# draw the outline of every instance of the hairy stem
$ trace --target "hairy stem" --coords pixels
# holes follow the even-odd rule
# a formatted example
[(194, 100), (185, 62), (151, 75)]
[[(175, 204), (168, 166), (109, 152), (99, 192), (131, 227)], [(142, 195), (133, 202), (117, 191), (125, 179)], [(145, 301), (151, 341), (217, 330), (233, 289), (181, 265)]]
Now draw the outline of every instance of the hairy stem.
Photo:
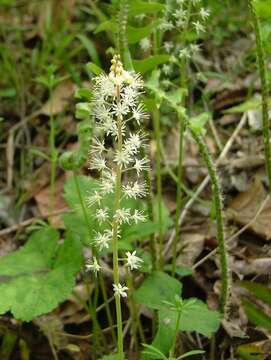
[(55, 197), (56, 193), (55, 188), (56, 173), (57, 157), (57, 151), (55, 145), (55, 126), (53, 114), (53, 101), (52, 86), (50, 86), (49, 91), (49, 96), (50, 128), (49, 138), (50, 154), (51, 165), (50, 186), (50, 207), (49, 212), (50, 216), (49, 217), (51, 221), (52, 219), (52, 215), (55, 205)]
[(230, 290), (230, 276), (228, 264), (228, 256), (226, 247), (224, 230), (223, 213), (222, 195), (219, 181), (216, 169), (208, 150), (208, 149), (201, 135), (196, 131), (193, 128), (189, 127), (192, 136), (198, 145), (199, 147), (200, 153), (205, 162), (207, 166), (212, 186), (214, 201), (216, 217), (217, 229), (217, 236), (219, 252), (220, 256), (221, 278), (222, 286), (220, 300), (220, 306), (221, 312), (225, 317), (227, 314), (227, 307), (229, 298)]
[[(112, 237), (113, 253), (113, 274), (114, 284), (118, 285), (120, 281), (119, 280), (119, 268), (118, 261), (119, 263), (118, 252), (118, 221), (113, 215), (113, 233)], [(117, 320), (117, 329), (118, 351), (118, 356), (119, 360), (124, 360), (123, 343), (122, 318), (121, 308), (120, 295), (115, 293), (115, 301)], [(120, 208), (121, 194), (122, 169), (121, 165), (117, 165), (116, 168), (115, 196), (114, 203), (114, 216)], [(117, 121), (118, 134), (117, 143), (117, 148), (121, 153), (123, 144), (121, 127), (122, 125), (122, 121), (120, 116), (118, 116)], [(120, 103), (120, 90), (118, 85), (117, 88), (117, 102)]]
[[(175, 234), (172, 247), (172, 275), (174, 276), (176, 272), (177, 245), (180, 237), (180, 232), (179, 219), (181, 214), (182, 204), (182, 184), (183, 162), (184, 135), (185, 129), (185, 121), (184, 117), (181, 113), (177, 112), (179, 123), (179, 148), (178, 161), (177, 186), (176, 203), (175, 226)], [(187, 88), (186, 65), (187, 64), (185, 58), (183, 58), (180, 64), (180, 68), (181, 88), (185, 89)], [(188, 4), (186, 20), (184, 30), (185, 35), (189, 25), (192, 6), (191, 0)], [(186, 38), (184, 35), (183, 42), (183, 46), (186, 47)], [(181, 103), (183, 106), (185, 103), (185, 97), (184, 94)]]
[[(148, 170), (144, 170), (144, 179), (147, 185), (147, 208), (148, 216), (149, 220), (153, 222), (154, 221), (153, 204), (152, 184), (151, 177), (151, 172), (149, 168)], [(153, 269), (157, 269), (157, 257), (156, 250), (157, 252), (156, 240), (154, 235), (153, 232), (150, 236), (150, 250), (152, 259), (152, 263)], [(142, 148), (141, 153), (142, 157), (145, 157), (145, 150), (143, 149)]]
[(266, 169), (268, 177), (269, 187), (269, 192), (271, 192), (271, 152), (269, 130), (268, 102), (268, 93), (267, 72), (266, 67), (265, 54), (262, 37), (260, 23), (254, 4), (254, 0), (248, 0), (250, 11), (252, 17), (254, 30), (256, 38), (257, 55), (258, 61), (259, 70), (261, 81), (262, 105), (263, 136), (264, 144), (265, 157)]
[(174, 276), (176, 272), (176, 265), (177, 249), (177, 245), (179, 238), (180, 231), (179, 222), (179, 218), (181, 214), (182, 202), (182, 186), (183, 152), (184, 134), (185, 128), (184, 119), (180, 118), (180, 116), (178, 116), (179, 120), (179, 144), (178, 167), (178, 175), (177, 173), (178, 178), (177, 187), (176, 204), (175, 227), (175, 234), (173, 242), (172, 253), (172, 275)]
[(159, 254), (158, 263), (159, 269), (163, 269), (163, 241), (162, 218), (162, 187), (161, 164), (161, 138), (160, 121), (158, 109), (156, 108), (153, 112), (153, 120), (154, 130), (156, 142), (156, 180), (157, 192), (158, 212), (159, 234)]

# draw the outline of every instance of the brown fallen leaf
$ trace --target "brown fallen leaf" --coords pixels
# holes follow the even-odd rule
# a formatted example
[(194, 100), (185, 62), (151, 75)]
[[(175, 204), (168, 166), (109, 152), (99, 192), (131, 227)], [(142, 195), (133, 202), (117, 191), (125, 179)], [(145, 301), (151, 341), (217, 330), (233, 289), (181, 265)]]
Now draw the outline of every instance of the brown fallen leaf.
[[(62, 112), (69, 103), (69, 102), (73, 95), (75, 87), (75, 86), (71, 79), (67, 79), (63, 81), (58, 85), (57, 85), (53, 92), (52, 109), (52, 114), (55, 115)], [(50, 116), (50, 104), (49, 99), (42, 107), (40, 110), (40, 113), (45, 115)]]
[(77, 284), (74, 289), (72, 293), (68, 299), (56, 309), (54, 313), (60, 318), (62, 323), (66, 325), (67, 324), (81, 324), (87, 321), (89, 321), (90, 317), (89, 313), (86, 310), (83, 304), (87, 303), (89, 296), (88, 290), (87, 290), (85, 285), (81, 284)]
[[(34, 197), (37, 203), (37, 206), (39, 211), (42, 216), (47, 216), (50, 212), (50, 186), (49, 186), (45, 188), (44, 188), (35, 195)], [(54, 210), (60, 210), (66, 208), (66, 204), (62, 196), (64, 183), (65, 181), (65, 176), (61, 176), (63, 177), (58, 178), (55, 185), (56, 191), (55, 207)], [(61, 215), (57, 216), (52, 217), (52, 222), (54, 225), (61, 226), (63, 222), (62, 223)]]
[(267, 201), (261, 212), (257, 217), (256, 221), (253, 221), (257, 212), (267, 197), (267, 193), (259, 177), (256, 177), (254, 182), (250, 185), (246, 191), (237, 195), (229, 205), (230, 214), (235, 222), (243, 226), (248, 225), (251, 221), (251, 224), (247, 227), (256, 234), (266, 239), (267, 240), (271, 240), (271, 201), (269, 198)]
[(270, 258), (264, 257), (266, 258), (261, 258), (250, 260), (251, 259), (245, 260), (237, 260), (233, 262), (232, 266), (232, 270), (241, 277), (248, 275), (257, 274), (257, 275), (270, 274), (271, 270), (271, 258), (269, 257)]
[(203, 249), (204, 245), (205, 235), (201, 234), (189, 233), (184, 233), (183, 235), (182, 242), (183, 248), (179, 256), (177, 257), (177, 261), (176, 261), (178, 266), (192, 266), (197, 258), (201, 253)]

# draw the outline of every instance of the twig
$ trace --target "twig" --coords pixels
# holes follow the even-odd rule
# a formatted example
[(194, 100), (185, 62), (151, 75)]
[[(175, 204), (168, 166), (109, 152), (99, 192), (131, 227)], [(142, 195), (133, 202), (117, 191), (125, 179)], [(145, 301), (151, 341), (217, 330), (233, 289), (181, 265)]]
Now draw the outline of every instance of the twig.
[[(83, 335), (71, 334), (64, 332), (58, 332), (59, 331), (52, 333), (59, 336), (63, 336), (76, 339), (82, 339), (82, 340), (86, 339), (86, 340), (91, 338), (95, 335), (92, 333), (87, 335)], [(110, 325), (110, 327), (109, 327), (102, 329), (101, 328), (102, 332), (108, 332), (112, 330)], [(116, 328), (117, 326), (118, 325), (113, 325), (113, 328)], [(125, 321), (122, 323), (124, 324), (127, 322)]]
[[(16, 231), (23, 227), (30, 225), (38, 220), (38, 218), (37, 217), (33, 217), (29, 219), (28, 219), (17, 224), (11, 226), (2, 230), (0, 230), (0, 236), (6, 235), (8, 234)], [(72, 211), (67, 208), (62, 208), (64, 209), (56, 210), (52, 213), (52, 216), (56, 216), (66, 212), (70, 212)], [(40, 216), (42, 219), (47, 218), (51, 215), (48, 213), (45, 214)]]
[(14, 139), (14, 132), (10, 132), (8, 137), (6, 149), (6, 153), (7, 169), (7, 186), (6, 184), (7, 190), (8, 190), (12, 189), (13, 175), (13, 171), (14, 153), (14, 145), (13, 147)]

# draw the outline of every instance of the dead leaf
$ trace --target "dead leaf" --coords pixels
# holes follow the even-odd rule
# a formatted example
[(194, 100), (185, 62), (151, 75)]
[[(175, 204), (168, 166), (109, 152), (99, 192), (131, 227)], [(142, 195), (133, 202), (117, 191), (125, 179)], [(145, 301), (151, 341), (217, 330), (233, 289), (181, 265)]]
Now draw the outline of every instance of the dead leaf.
[(261, 213), (257, 217), (256, 221), (252, 222), (260, 207), (263, 202), (266, 198), (267, 194), (261, 181), (259, 177), (256, 177), (254, 182), (249, 186), (248, 190), (244, 192), (237, 195), (234, 199), (229, 205), (230, 210), (234, 221), (243, 226), (248, 224), (251, 222), (253, 223), (248, 227), (251, 231), (267, 240), (271, 239), (271, 200), (267, 201)]
[(266, 258), (261, 258), (250, 260), (251, 259), (245, 260), (235, 260), (232, 265), (232, 270), (241, 277), (244, 276), (254, 274), (261, 275), (266, 274), (270, 274), (271, 270), (271, 257), (268, 258), (264, 257)]
[(221, 321), (224, 329), (231, 338), (233, 337), (244, 338), (248, 338), (248, 337), (241, 327), (242, 326), (238, 323), (238, 319), (234, 319), (234, 322), (231, 318), (229, 322), (225, 319)]
[[(37, 203), (37, 206), (41, 215), (45, 217), (50, 213), (50, 186), (44, 188), (34, 196), (35, 199)], [(57, 180), (55, 185), (56, 191), (56, 196), (54, 210), (60, 210), (66, 208), (66, 204), (62, 196), (64, 183), (65, 181), (65, 176), (63, 176), (58, 179)], [(52, 218), (52, 222), (54, 225), (61, 226), (62, 224), (62, 220), (60, 214), (59, 216), (55, 216)]]
[(196, 259), (201, 253), (203, 249), (204, 245), (205, 235), (192, 233), (186, 233), (182, 235), (182, 242), (183, 248), (180, 255), (177, 258), (177, 265), (180, 266), (192, 266), (194, 263)]
[(89, 321), (90, 317), (89, 313), (85, 309), (83, 304), (87, 303), (89, 296), (88, 290), (84, 284), (79, 284), (74, 288), (70, 297), (62, 304), (55, 310), (55, 314), (60, 318), (62, 323), (66, 325), (67, 324), (81, 324), (87, 321)]
[[(52, 114), (55, 115), (64, 111), (65, 107), (68, 105), (70, 100), (73, 95), (75, 87), (73, 82), (69, 79), (67, 79), (63, 81), (58, 85), (57, 85), (53, 92), (52, 103)], [(50, 104), (49, 99), (42, 107), (40, 110), (40, 113), (45, 115), (50, 116)]]

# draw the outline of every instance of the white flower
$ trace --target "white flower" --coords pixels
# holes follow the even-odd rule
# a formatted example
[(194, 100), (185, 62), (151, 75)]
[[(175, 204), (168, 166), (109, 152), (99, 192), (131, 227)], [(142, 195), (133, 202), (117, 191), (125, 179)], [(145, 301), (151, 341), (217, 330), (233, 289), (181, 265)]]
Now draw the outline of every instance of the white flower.
[(148, 114), (145, 112), (145, 108), (143, 104), (139, 104), (135, 109), (134, 107), (132, 111), (133, 117), (139, 125), (140, 123), (140, 121), (142, 121), (148, 118)]
[(192, 55), (196, 55), (199, 51), (200, 53), (200, 45), (196, 44), (191, 44), (189, 48)]
[(143, 89), (144, 85), (143, 79), (142, 78), (140, 74), (135, 73), (131, 73), (131, 77), (129, 82), (128, 83), (129, 85), (135, 89), (140, 90), (138, 89)]
[(129, 85), (130, 86), (126, 86), (121, 93), (121, 98), (122, 96), (123, 101), (127, 106), (131, 107), (135, 106), (135, 103), (139, 94), (139, 93), (138, 89), (134, 87)]
[(114, 173), (110, 171), (106, 171), (103, 173), (102, 180), (100, 185), (100, 189), (103, 194), (104, 195), (109, 194), (114, 192), (115, 182), (116, 177), (115, 173)]
[(187, 16), (187, 11), (181, 8), (179, 9), (177, 9), (173, 14), (173, 15), (176, 19), (180, 19), (184, 20)]
[[(96, 105), (93, 109), (93, 115), (102, 123), (104, 123), (106, 121), (108, 122), (110, 119), (112, 122), (112, 114), (110, 108), (106, 107), (103, 103), (99, 104), (99, 102), (97, 107)], [(94, 101), (96, 102), (99, 100), (97, 99)]]
[(205, 20), (210, 16), (210, 13), (208, 9), (202, 8), (201, 8), (199, 13), (202, 19)]
[(106, 152), (106, 149), (104, 145), (104, 140), (99, 140), (99, 139), (95, 137), (93, 140), (93, 142), (91, 146), (91, 153), (98, 153), (100, 156), (105, 150)]
[(124, 223), (129, 223), (131, 215), (130, 210), (129, 208), (122, 208), (115, 211), (114, 218), (120, 225)]
[(112, 113), (118, 117), (122, 117), (121, 118), (126, 115), (129, 111), (129, 107), (127, 106), (126, 102), (120, 102), (113, 104), (113, 108)]
[(115, 122), (113, 118), (114, 117), (112, 117), (103, 118), (103, 119), (104, 120), (97, 123), (97, 128), (102, 130), (103, 131), (104, 131), (107, 136), (113, 133), (117, 127)]
[(112, 238), (112, 231), (108, 230), (104, 230), (106, 231), (102, 233), (101, 232), (97, 232), (95, 237), (94, 240), (94, 241), (96, 245), (99, 249), (99, 251), (101, 251), (105, 248), (109, 248), (109, 242)]
[(98, 262), (96, 258), (97, 257), (93, 257), (93, 263), (91, 264), (87, 264), (85, 265), (86, 269), (86, 271), (93, 271), (95, 274), (96, 276), (99, 271), (100, 271), (101, 267)]
[(102, 171), (106, 169), (107, 169), (107, 167), (105, 159), (100, 156), (93, 156), (91, 160), (91, 161), (89, 169), (93, 169), (95, 170)]
[(116, 284), (113, 284), (114, 295), (116, 296), (120, 296), (124, 298), (128, 297), (127, 296), (128, 287), (125, 286), (120, 284), (120, 283)]
[(117, 163), (117, 165), (125, 166), (124, 167), (128, 165), (132, 160), (131, 155), (129, 152), (127, 152), (125, 148), (120, 151), (121, 150), (116, 150), (115, 156), (113, 161)]
[(185, 19), (180, 18), (180, 20), (179, 18), (176, 22), (176, 26), (180, 28), (184, 27), (186, 23)]
[(136, 159), (134, 164), (133, 167), (136, 171), (137, 173), (137, 175), (139, 175), (141, 171), (146, 170), (150, 169), (149, 168), (149, 161), (146, 157), (141, 159)]
[(145, 196), (147, 193), (146, 189), (146, 185), (143, 181), (143, 183), (139, 183), (136, 181), (133, 183), (129, 183), (125, 185), (122, 186), (124, 194), (125, 195), (129, 198), (134, 198), (135, 200), (138, 196), (140, 198)]
[(108, 218), (109, 216), (108, 212), (108, 208), (103, 208), (105, 209), (98, 209), (96, 212), (96, 216), (95, 216), (99, 223), (105, 222)]
[(126, 258), (127, 264), (127, 266), (129, 266), (131, 270), (136, 269), (137, 269), (141, 266), (140, 263), (144, 261), (140, 258), (136, 256), (136, 251), (131, 252), (133, 253), (127, 252), (126, 251), (127, 260)]
[(183, 58), (188, 59), (190, 58), (190, 53), (188, 49), (186, 48), (182, 48), (184, 49), (179, 50), (179, 54), (178, 54), (181, 59)]
[(129, 138), (124, 141), (124, 145), (125, 151), (126, 152), (129, 154), (133, 155), (137, 154), (138, 151), (143, 144), (145, 140), (146, 137), (144, 133), (139, 132), (137, 133), (130, 133)]
[(96, 88), (101, 96), (105, 98), (105, 99), (108, 97), (116, 96), (116, 89), (115, 85), (109, 77), (103, 74), (94, 79), (94, 80), (96, 83)]
[(205, 29), (203, 25), (198, 21), (192, 23), (194, 26), (197, 33), (200, 34), (201, 32), (205, 32)]
[(162, 66), (162, 70), (165, 75), (169, 75), (172, 71), (172, 69), (170, 65), (169, 64), (165, 64)]
[(86, 203), (88, 207), (92, 207), (94, 204), (98, 203), (100, 206), (101, 199), (102, 201), (102, 195), (97, 191), (93, 191), (95, 192), (86, 198)]
[(164, 21), (159, 25), (159, 29), (162, 31), (169, 31), (175, 28), (174, 27), (174, 26), (172, 22), (168, 21)]
[(135, 224), (138, 224), (140, 222), (144, 222), (148, 219), (147, 218), (144, 214), (143, 211), (141, 211), (137, 209), (136, 210), (135, 208), (134, 213), (132, 216), (133, 222), (134, 220)]
[(164, 48), (167, 53), (170, 53), (173, 47), (174, 46), (172, 42), (165, 42), (164, 44)]
[(146, 37), (146, 38), (141, 39), (139, 43), (140, 46), (143, 51), (146, 51), (150, 49), (151, 47), (151, 43), (150, 39)]

